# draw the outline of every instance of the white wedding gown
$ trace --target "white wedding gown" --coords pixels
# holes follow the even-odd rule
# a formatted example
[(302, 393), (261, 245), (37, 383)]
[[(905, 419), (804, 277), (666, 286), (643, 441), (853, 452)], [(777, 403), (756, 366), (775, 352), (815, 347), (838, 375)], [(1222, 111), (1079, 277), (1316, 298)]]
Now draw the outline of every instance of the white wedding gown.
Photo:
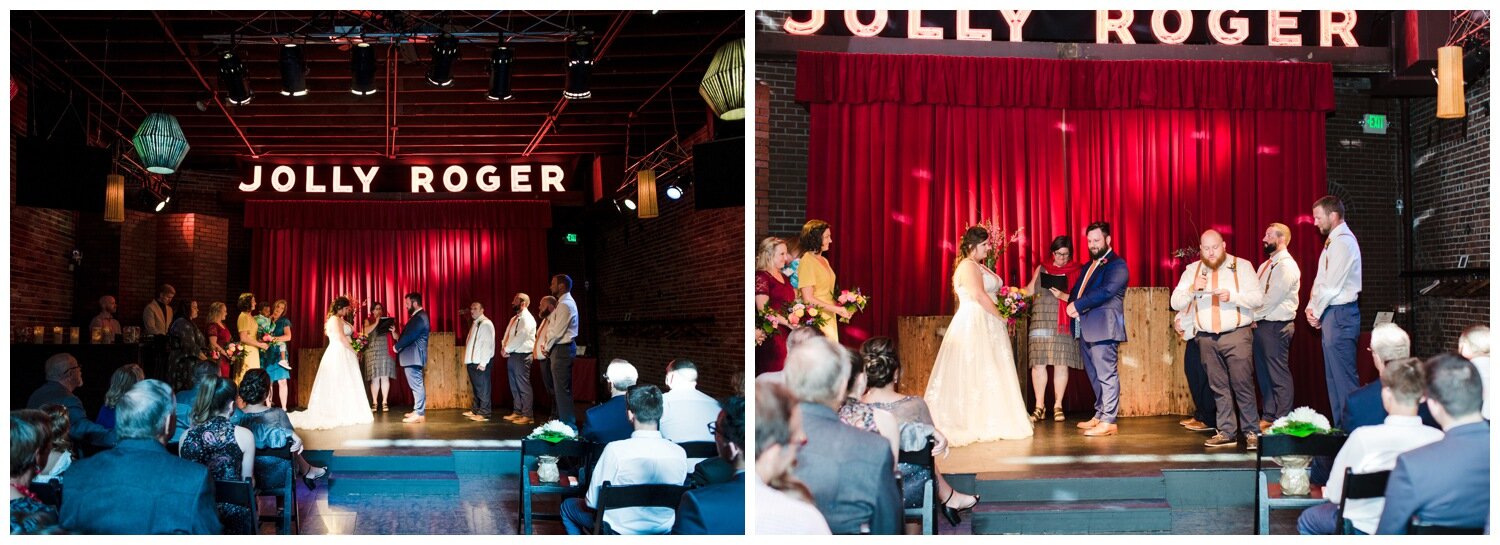
[(309, 398), (307, 410), (287, 414), (295, 429), (318, 430), (373, 422), (373, 417), (365, 389), (357, 356), (349, 343), (353, 328), (337, 316), (331, 316), (325, 323), (325, 334), (330, 342), (321, 359)]
[(960, 270), (954, 270), (953, 284), (959, 300), (959, 305), (942, 341), (924, 397), (931, 412), (935, 427), (946, 436), (951, 447), (1001, 439), (1022, 439), (1032, 436), (1033, 430), (1020, 387), (1006, 322), (982, 309), (979, 305), (996, 305), (997, 295), (1003, 284), (999, 276), (966, 258), (958, 267), (973, 267), (980, 270), (987, 300), (976, 300), (961, 284)]

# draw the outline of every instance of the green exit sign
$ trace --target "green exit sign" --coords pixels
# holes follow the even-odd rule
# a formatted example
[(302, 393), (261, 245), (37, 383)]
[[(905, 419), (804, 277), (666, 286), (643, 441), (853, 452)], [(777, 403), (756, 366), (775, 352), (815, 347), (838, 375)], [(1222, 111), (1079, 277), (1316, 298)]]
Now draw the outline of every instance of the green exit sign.
[(1363, 126), (1364, 133), (1373, 134), (1386, 134), (1389, 122), (1386, 116), (1381, 114), (1365, 114), (1361, 123)]
[(570, 245), (574, 245), (578, 244), (578, 235), (575, 233), (565, 233), (565, 243)]

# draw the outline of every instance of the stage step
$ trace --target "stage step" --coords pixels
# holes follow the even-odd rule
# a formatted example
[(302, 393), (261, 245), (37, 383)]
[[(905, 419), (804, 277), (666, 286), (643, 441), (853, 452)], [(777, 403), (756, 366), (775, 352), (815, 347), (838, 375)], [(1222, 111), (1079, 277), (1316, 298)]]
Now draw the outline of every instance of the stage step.
[(1149, 477), (1121, 477), (993, 480), (980, 479), (975, 482), (973, 493), (979, 494), (986, 502), (1038, 502), (1161, 499), (1167, 498), (1167, 489), (1164, 476)]
[(452, 471), (442, 472), (339, 471), (334, 469), (329, 486), (329, 497), (376, 495), (380, 496), (407, 495), (435, 495), (458, 496), (460, 489), (458, 475)]
[(399, 473), (414, 472), (455, 472), (455, 458), (451, 455), (439, 456), (393, 456), (343, 455), (336, 452), (328, 461), (329, 468), (341, 472), (395, 472)]
[(1049, 501), (993, 502), (986, 498), (972, 513), (972, 532), (976, 535), (1017, 534), (1164, 534), (1172, 532), (1172, 507), (1163, 499), (1142, 499), (1091, 501)]

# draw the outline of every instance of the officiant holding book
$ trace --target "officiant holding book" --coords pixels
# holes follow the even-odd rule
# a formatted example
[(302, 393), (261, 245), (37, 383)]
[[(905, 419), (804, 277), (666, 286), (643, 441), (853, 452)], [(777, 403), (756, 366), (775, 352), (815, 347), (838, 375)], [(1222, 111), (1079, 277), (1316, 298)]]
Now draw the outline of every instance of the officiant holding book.
[(1073, 247), (1070, 237), (1065, 235), (1054, 238), (1050, 245), (1050, 254), (1042, 259), (1025, 291), (1029, 295), (1035, 296), (1030, 316), (1028, 353), (1031, 372), (1031, 381), (1035, 398), (1031, 421), (1036, 422), (1046, 418), (1045, 402), (1046, 388), (1050, 368), (1054, 395), (1052, 419), (1059, 422), (1065, 421), (1062, 405), (1062, 398), (1067, 388), (1069, 369), (1084, 369), (1078, 347), (1070, 328), (1070, 318), (1061, 310), (1068, 300), (1070, 287), (1077, 281), (1082, 265), (1073, 260)]

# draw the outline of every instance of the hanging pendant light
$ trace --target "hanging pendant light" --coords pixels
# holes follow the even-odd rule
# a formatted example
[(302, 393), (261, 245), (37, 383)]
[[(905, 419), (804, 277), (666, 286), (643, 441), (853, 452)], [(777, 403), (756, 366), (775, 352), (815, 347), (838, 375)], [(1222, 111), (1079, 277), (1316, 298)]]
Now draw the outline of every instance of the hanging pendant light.
[(167, 175), (175, 172), (190, 149), (179, 123), (172, 115), (163, 113), (152, 113), (147, 116), (132, 139), (135, 149), (148, 171), (158, 174)]
[(744, 75), (744, 39), (739, 39), (727, 43), (718, 50), (712, 60), (699, 88), (700, 94), (719, 118), (725, 121), (743, 120), (745, 116)]
[(1465, 103), (1463, 73), (1463, 64), (1464, 52), (1461, 46), (1446, 46), (1438, 49), (1438, 61), (1437, 76), (1438, 84), (1436, 117), (1440, 119), (1459, 119), (1465, 116)]
[(656, 173), (650, 169), (637, 171), (638, 207), (638, 218), (656, 218), (659, 214), (656, 191)]
[(124, 221), (125, 196), (124, 177), (119, 174), (111, 174), (107, 176), (104, 215), (104, 221), (120, 223)]

